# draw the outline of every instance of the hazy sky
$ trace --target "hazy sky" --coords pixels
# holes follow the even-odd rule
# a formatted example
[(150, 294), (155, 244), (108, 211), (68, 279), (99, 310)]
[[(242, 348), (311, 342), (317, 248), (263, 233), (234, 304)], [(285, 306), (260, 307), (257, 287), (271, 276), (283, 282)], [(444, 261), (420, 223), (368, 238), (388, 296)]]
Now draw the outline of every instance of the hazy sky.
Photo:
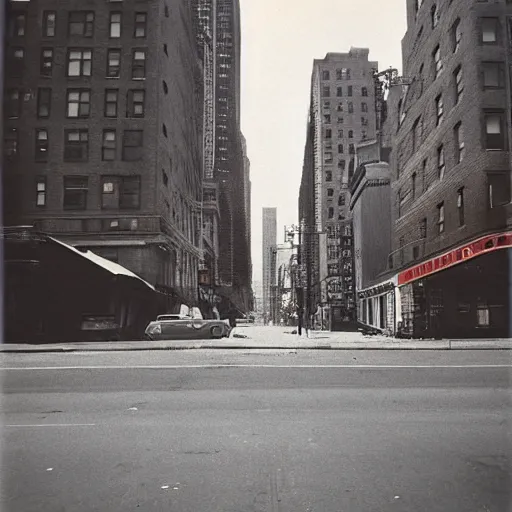
[(405, 13), (406, 0), (277, 0), (240, 0), (242, 23), (242, 130), (247, 140), (248, 155), (251, 162), (252, 200), (252, 239), (253, 281), (261, 281), (261, 208), (274, 205), (278, 210), (278, 243), (283, 241), (283, 226), (298, 222), (298, 197), (306, 132), (310, 82), (313, 59), (322, 58), (329, 52), (347, 52), (351, 46), (370, 48), (370, 60), (379, 61), (379, 70), (392, 66), (401, 69), (401, 55), (400, 44), (406, 28)]

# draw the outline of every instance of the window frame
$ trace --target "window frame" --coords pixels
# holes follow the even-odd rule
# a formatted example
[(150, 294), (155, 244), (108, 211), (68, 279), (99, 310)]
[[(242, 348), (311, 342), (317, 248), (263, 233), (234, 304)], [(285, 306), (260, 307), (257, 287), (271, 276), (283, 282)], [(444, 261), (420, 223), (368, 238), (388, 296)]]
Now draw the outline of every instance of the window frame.
[(459, 223), (459, 227), (461, 227), (465, 225), (465, 206), (464, 187), (462, 187), (457, 190), (457, 207)]
[[(120, 39), (122, 36), (122, 25), (123, 15), (122, 11), (109, 11), (109, 39)], [(114, 21), (114, 17), (119, 17), (119, 21)], [(114, 29), (118, 28), (118, 32)]]
[[(40, 76), (47, 78), (51, 78), (53, 75), (54, 53), (53, 48), (41, 48), (40, 55)], [(49, 64), (50, 65), (45, 68), (45, 64)], [(49, 57), (44, 54), (49, 54)]]
[[(35, 149), (34, 160), (37, 162), (47, 162), (49, 158), (49, 133), (47, 128), (35, 128)], [(43, 133), (46, 133), (46, 138), (40, 138), (39, 135)]]
[[(117, 154), (117, 130), (114, 128), (105, 128), (102, 132), (102, 146), (101, 157), (102, 161), (115, 161)], [(108, 135), (111, 135), (112, 133), (115, 137), (111, 140), (108, 139)], [(107, 153), (109, 154), (112, 153), (112, 157), (106, 157)]]
[(437, 147), (437, 172), (438, 178), (439, 180), (443, 180), (446, 172), (446, 162), (444, 150), (444, 145), (442, 144)]
[[(499, 18), (495, 17), (480, 17), (480, 42), (482, 45), (491, 46), (498, 45), (500, 41), (500, 27)], [(494, 33), (495, 39), (492, 41), (484, 41), (484, 25), (486, 21), (494, 21), (495, 27)]]
[[(503, 110), (484, 110), (483, 117), (484, 150), (489, 151), (503, 151), (507, 150), (507, 139), (505, 131), (506, 127), (505, 114)], [(499, 147), (490, 147), (491, 145), (498, 146), (498, 144), (490, 144), (489, 137), (488, 126), (487, 119), (493, 116), (497, 117), (499, 121), (500, 133), (499, 132), (500, 142)], [(496, 139), (499, 137), (495, 137)]]
[[(75, 11), (70, 11), (68, 14), (68, 37), (79, 37), (92, 38), (94, 35), (95, 13), (94, 11), (82, 10)], [(80, 24), (82, 29), (81, 32), (72, 32), (72, 26), (80, 26)], [(81, 16), (84, 20), (80, 20)]]
[(464, 158), (465, 150), (464, 133), (461, 120), (455, 124), (454, 129), (454, 140), (455, 156), (455, 160), (456, 164), (461, 163)]
[[(64, 162), (73, 162), (77, 163), (89, 161), (89, 130), (85, 128), (74, 128), (70, 129), (64, 129)], [(80, 159), (69, 156), (68, 151), (75, 147), (81, 147), (84, 154)], [(78, 133), (78, 141), (70, 140), (69, 136), (72, 133)]]
[(438, 213), (437, 214), (437, 220), (438, 234), (441, 234), (445, 232), (445, 221), (446, 223), (445, 214), (445, 208), (444, 201), (439, 203), (438, 203), (436, 208), (437, 208)]
[[(53, 10), (44, 10), (42, 14), (42, 36), (45, 38), (52, 38), (56, 37), (57, 17), (57, 12)], [(49, 21), (49, 17), (53, 16), (53, 26)], [(54, 33), (48, 33), (52, 31)]]
[(437, 44), (432, 53), (432, 57), (434, 70), (434, 78), (436, 79), (442, 74), (444, 66), (441, 54), (441, 49), (440, 44)]
[[(148, 13), (146, 12), (135, 12), (134, 15), (134, 32), (133, 37), (137, 39), (142, 39), (147, 37), (147, 25)], [(143, 35), (137, 35), (137, 30), (142, 28), (143, 32)], [(139, 16), (144, 16), (144, 20), (142, 22), (137, 20), (138, 15)]]
[[(109, 118), (117, 118), (119, 114), (119, 89), (107, 88), (104, 91), (104, 117)], [(114, 113), (109, 115), (109, 106), (111, 106), (114, 105)], [(109, 100), (109, 94), (115, 94), (115, 101)]]
[(458, 65), (455, 69), (453, 73), (455, 100), (454, 102), (456, 106), (463, 97), (464, 89), (464, 77), (462, 67), (462, 65)]
[[(90, 118), (91, 114), (91, 88), (68, 88), (66, 92), (66, 119), (86, 119)], [(75, 104), (77, 105), (76, 109), (77, 115), (70, 115), (70, 107)], [(70, 95), (78, 95), (78, 100), (71, 100)], [(87, 95), (87, 101), (83, 100), (83, 95)], [(85, 109), (85, 112), (82, 110)]]
[[(46, 119), (50, 118), (51, 114), (52, 102), (52, 89), (49, 87), (39, 87), (37, 95), (37, 119)], [(43, 106), (43, 99), (46, 99), (47, 113), (46, 115), (42, 114), (41, 110)], [(47, 99), (42, 97), (47, 95)]]
[[(93, 58), (93, 48), (78, 48), (74, 47), (68, 49), (67, 55), (66, 78), (89, 78), (92, 76)], [(70, 67), (73, 62), (79, 62), (79, 74), (70, 74)], [(71, 56), (74, 53), (81, 53), (80, 59), (72, 59)], [(85, 72), (86, 64), (89, 63), (89, 69), (87, 73)], [(90, 54), (90, 59), (85, 59), (85, 54)]]
[[(505, 67), (505, 63), (502, 61), (481, 61), (482, 71), (482, 86), (484, 90), (495, 90), (504, 89), (506, 84)], [(486, 77), (486, 66), (488, 67), (491, 65), (495, 65), (496, 69), (497, 79), (497, 85), (486, 85), (485, 81)]]
[[(144, 147), (144, 131), (142, 130), (125, 129), (123, 132), (122, 147), (122, 160), (134, 162), (135, 161), (140, 161), (143, 159)], [(139, 144), (127, 144), (128, 135), (132, 135), (133, 134), (139, 134), (140, 138)], [(140, 153), (138, 156), (127, 158), (127, 151), (131, 148), (139, 148)]]
[[(68, 175), (63, 177), (63, 210), (69, 210), (82, 211), (87, 210), (87, 205), (89, 186), (89, 181), (88, 176), (72, 176)], [(81, 191), (77, 194), (80, 199), (80, 204), (76, 208), (74, 204), (66, 204), (66, 196), (69, 191)], [(74, 180), (74, 186), (70, 186)], [(80, 180), (83, 183), (79, 183)]]
[[(37, 176), (35, 180), (36, 189), (35, 206), (38, 208), (45, 208), (47, 204), (47, 176)], [(42, 204), (39, 200), (41, 196), (42, 200)]]
[[(132, 57), (131, 68), (132, 66), (131, 79), (134, 80), (145, 80), (147, 71), (147, 49), (143, 48), (134, 48), (132, 51)], [(142, 59), (136, 59), (137, 53), (142, 53), (145, 57)], [(142, 76), (137, 76), (136, 70), (140, 70), (138, 69), (142, 69)]]

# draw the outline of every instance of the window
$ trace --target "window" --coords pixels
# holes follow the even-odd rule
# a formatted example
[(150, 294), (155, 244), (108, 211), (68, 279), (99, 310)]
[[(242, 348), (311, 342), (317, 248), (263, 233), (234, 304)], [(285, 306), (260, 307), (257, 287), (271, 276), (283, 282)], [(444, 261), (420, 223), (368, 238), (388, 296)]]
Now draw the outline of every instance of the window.
[(443, 63), (441, 57), (441, 52), (439, 44), (435, 49), (432, 55), (435, 72), (435, 78), (437, 78), (441, 73), (443, 69)]
[(342, 159), (338, 161), (338, 168), (342, 170), (344, 170), (346, 166), (346, 161), (343, 159)]
[(411, 176), (411, 188), (412, 200), (414, 200), (416, 196), (416, 186), (417, 174), (415, 173), (414, 172)]
[(353, 86), (349, 85), (348, 88), (347, 94), (350, 98), (353, 94)]
[(459, 66), (455, 69), (454, 74), (454, 78), (455, 100), (455, 105), (459, 102), (462, 97), (464, 88), (464, 84), (463, 79), (462, 70), (461, 66)]
[(361, 112), (366, 113), (368, 112), (368, 107), (367, 103), (363, 102), (361, 104)]
[(441, 203), (437, 205), (438, 215), (437, 225), (438, 227), (438, 233), (440, 234), (444, 232), (445, 228), (445, 223), (444, 206), (444, 202)]
[(90, 90), (73, 89), (67, 91), (67, 118), (88, 118), (90, 114)]
[(18, 12), (13, 12), (9, 21), (10, 24), (9, 29), (9, 35), (13, 37), (21, 37), (25, 36), (26, 28), (26, 14)]
[(46, 178), (44, 177), (38, 177), (36, 180), (36, 206), (41, 207), (47, 206), (46, 205)]
[(324, 110), (329, 110), (331, 105), (329, 100), (327, 100), (323, 102), (323, 106)]
[(436, 5), (434, 4), (431, 9), (431, 23), (432, 29), (436, 28), (438, 24), (439, 20), (439, 11)]
[(348, 174), (349, 180), (351, 179), (354, 173), (355, 165), (355, 159), (350, 157), (348, 169)]
[(339, 112), (343, 112), (344, 110), (343, 103), (341, 102), (339, 102), (337, 106), (337, 111)]
[(84, 162), (88, 160), (88, 152), (89, 146), (88, 129), (71, 129), (65, 131), (64, 161), (71, 162)]
[(163, 135), (167, 138), (168, 137), (167, 128), (165, 124), (162, 124), (162, 131)]
[(132, 59), (132, 79), (144, 79), (146, 72), (146, 50), (133, 50)]
[(325, 114), (324, 117), (324, 122), (328, 124), (332, 123), (331, 122), (331, 115), (329, 114)]
[(463, 226), (465, 224), (464, 209), (464, 188), (460, 188), (457, 192), (457, 205), (459, 221), (459, 226)]
[(47, 129), (36, 129), (35, 136), (35, 162), (46, 162), (48, 159), (49, 142), (48, 133)]
[(419, 116), (415, 121), (412, 128), (412, 148), (413, 152), (419, 147), (421, 134), (420, 133), (420, 122), (421, 118)]
[(332, 163), (333, 161), (333, 157), (332, 153), (329, 152), (324, 154), (324, 160), (326, 164)]
[(425, 218), (423, 218), (420, 223), (420, 239), (425, 239), (427, 236), (427, 219)]
[(8, 129), (4, 130), (4, 158), (11, 160), (16, 158), (18, 153), (18, 146), (19, 142), (18, 137), (18, 133), (17, 129), (11, 128), (13, 129)]
[(424, 159), (422, 162), (422, 188), (424, 192), (427, 188), (427, 159)]
[(56, 13), (53, 11), (44, 11), (43, 14), (43, 37), (55, 37), (56, 21)]
[(338, 132), (338, 138), (342, 139), (344, 137), (344, 133), (343, 129), (339, 129)]
[(348, 138), (350, 138), (350, 139), (354, 137), (354, 133), (353, 130), (349, 130), (348, 133)]
[(436, 126), (439, 126), (443, 120), (444, 112), (443, 100), (442, 95), (438, 95), (435, 100), (436, 108)]
[(344, 118), (342, 117), (338, 117), (337, 120), (337, 124), (344, 124)]
[(455, 53), (459, 50), (461, 41), (462, 39), (462, 33), (460, 24), (460, 20), (458, 17), (453, 24), (451, 28), (452, 51)]
[(405, 244), (405, 237), (401, 236), (399, 239), (399, 249), (400, 264), (403, 265), (405, 261), (405, 252), (404, 248)]
[(333, 207), (329, 207), (328, 210), (328, 217), (329, 219), (333, 219), (334, 217), (334, 209)]
[(68, 28), (68, 32), (70, 36), (77, 35), (75, 36), (91, 37), (93, 36), (94, 26), (94, 12), (88, 11), (75, 11), (69, 13)]
[(146, 37), (147, 15), (147, 13), (135, 13), (134, 30), (134, 38), (142, 38)]
[(365, 117), (361, 117), (361, 125), (364, 126), (368, 126), (368, 119)]
[(325, 173), (326, 178), (326, 182), (331, 182), (332, 180), (332, 171), (326, 171), (326, 175)]
[(366, 130), (362, 130), (361, 135), (361, 137), (364, 141), (367, 137), (367, 133)]
[(49, 118), (51, 111), (51, 88), (38, 88), (37, 109), (37, 118)]
[(102, 209), (136, 209), (140, 208), (140, 176), (113, 176), (102, 178)]
[(121, 51), (117, 49), (109, 49), (107, 59), (107, 75), (106, 73), (107, 78), (119, 78), (120, 74), (121, 56)]
[(123, 150), (122, 159), (126, 161), (137, 161), (142, 159), (143, 153), (143, 130), (125, 130), (123, 137)]
[(336, 80), (342, 80), (343, 78), (342, 71), (341, 69), (337, 69), (336, 72)]
[(498, 30), (498, 18), (482, 18), (481, 23), (481, 42), (485, 44), (497, 44)]
[(21, 76), (24, 71), (24, 59), (25, 53), (23, 48), (11, 48), (10, 51), (9, 60), (7, 65), (11, 75), (17, 77)]
[(73, 210), (85, 210), (87, 206), (88, 182), (88, 178), (83, 176), (64, 176), (64, 192), (63, 205), (64, 209)]
[(343, 87), (339, 86), (337, 88), (337, 94), (336, 92), (337, 97), (342, 97), (343, 95), (342, 88)]
[(69, 77), (80, 76), (91, 76), (92, 62), (92, 50), (78, 49), (71, 49), (68, 54), (68, 65), (67, 74)]
[(355, 154), (355, 147), (353, 143), (349, 144), (349, 154)]
[(465, 147), (464, 138), (461, 121), (455, 125), (454, 130), (455, 159), (456, 163), (460, 163), (463, 160)]
[(126, 116), (129, 118), (143, 118), (144, 116), (145, 110), (144, 106), (145, 102), (145, 90), (129, 90), (127, 98), (127, 112)]
[(105, 89), (104, 108), (104, 116), (107, 117), (113, 118), (117, 117), (118, 113), (118, 90), (112, 89)]
[(353, 113), (353, 104), (352, 102), (348, 102), (348, 111), (349, 113)]
[(419, 248), (418, 246), (414, 246), (412, 256), (413, 260), (417, 260), (419, 257)]
[(490, 313), (488, 305), (485, 303), (481, 302), (477, 304), (477, 326), (480, 327), (489, 327), (490, 325)]
[(348, 67), (345, 71), (345, 78), (348, 80), (352, 79), (351, 78), (351, 71)]
[(119, 12), (111, 12), (109, 22), (109, 38), (121, 38), (121, 32), (122, 14)]
[(323, 86), (322, 91), (322, 96), (325, 97), (330, 97), (330, 87), (328, 86)]
[(45, 77), (51, 77), (53, 68), (53, 49), (44, 49), (44, 47), (41, 51), (40, 74)]
[(167, 55), (168, 57), (168, 46), (165, 42), (163, 45), (163, 50), (166, 56)]
[(510, 181), (508, 173), (490, 173), (487, 175), (489, 199), (489, 207), (492, 208), (504, 205), (510, 203)]
[(483, 78), (483, 85), (485, 89), (492, 89), (503, 88), (505, 84), (505, 79), (504, 66), (503, 62), (482, 62)]
[(110, 130), (103, 130), (103, 144), (101, 148), (101, 159), (105, 161), (110, 161), (116, 159), (117, 142), (116, 131), (108, 129)]
[(328, 139), (332, 138), (332, 129), (328, 128), (325, 131), (325, 138)]
[(345, 195), (341, 194), (338, 198), (338, 206), (345, 206), (346, 202), (346, 198)]
[(486, 140), (485, 141), (485, 148), (488, 150), (505, 150), (504, 121), (504, 116), (503, 112), (487, 112), (484, 116)]
[(443, 179), (445, 172), (445, 163), (444, 150), (444, 146), (440, 145), (437, 150), (437, 157), (438, 173), (438, 177), (441, 181)]
[(343, 144), (339, 144), (338, 147), (338, 152), (339, 154), (343, 154), (344, 152), (344, 146)]
[(334, 194), (334, 190), (332, 188), (328, 188), (327, 191), (327, 195), (328, 197), (332, 197)]
[(419, 86), (418, 97), (421, 97), (423, 93), (424, 85), (423, 70), (424, 72), (424, 64), (421, 64), (418, 73), (418, 78)]
[(322, 80), (330, 80), (330, 72), (327, 70), (323, 70), (322, 73)]
[(5, 116), (9, 119), (16, 119), (20, 117), (21, 113), (21, 101), (20, 92), (16, 89), (5, 90), (4, 97), (4, 110)]
[(362, 87), (362, 95), (363, 97), (367, 97), (368, 95), (368, 91), (367, 87)]

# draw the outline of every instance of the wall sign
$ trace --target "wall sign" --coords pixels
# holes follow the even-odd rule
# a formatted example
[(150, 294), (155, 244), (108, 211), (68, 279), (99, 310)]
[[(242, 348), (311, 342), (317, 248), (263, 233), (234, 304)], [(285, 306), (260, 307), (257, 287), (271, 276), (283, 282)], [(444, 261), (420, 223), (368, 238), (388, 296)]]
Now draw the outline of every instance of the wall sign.
[(504, 232), (483, 237), (422, 263), (403, 271), (398, 274), (398, 285), (401, 286), (411, 282), (448, 268), (481, 255), (501, 249), (512, 247), (512, 232)]

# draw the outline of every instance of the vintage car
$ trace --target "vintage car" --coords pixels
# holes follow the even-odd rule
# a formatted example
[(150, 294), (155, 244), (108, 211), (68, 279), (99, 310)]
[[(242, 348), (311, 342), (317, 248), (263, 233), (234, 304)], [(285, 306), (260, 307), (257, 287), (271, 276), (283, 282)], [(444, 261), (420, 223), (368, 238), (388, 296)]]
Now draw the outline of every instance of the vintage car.
[(231, 329), (228, 320), (222, 320), (200, 319), (178, 314), (167, 314), (158, 316), (155, 321), (150, 322), (146, 329), (145, 334), (146, 339), (151, 340), (174, 340), (197, 339), (205, 339), (220, 338), (229, 336)]

